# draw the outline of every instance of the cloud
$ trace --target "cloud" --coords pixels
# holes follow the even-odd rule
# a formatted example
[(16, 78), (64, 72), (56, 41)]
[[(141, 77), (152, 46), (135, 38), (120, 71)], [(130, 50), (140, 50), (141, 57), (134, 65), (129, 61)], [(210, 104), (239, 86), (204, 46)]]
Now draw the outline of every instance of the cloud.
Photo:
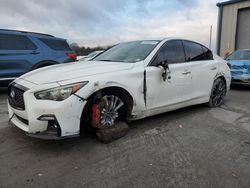
[(81, 45), (89, 46), (104, 45), (108, 45), (124, 41), (146, 38), (175, 36), (192, 39), (208, 45), (209, 33), (210, 24), (214, 26), (213, 44), (215, 44), (215, 37), (217, 21), (217, 13), (216, 0), (211, 0), (207, 1), (201, 0), (133, 0), (94, 0), (90, 1), (84, 0), (63, 0), (57, 1), (45, 0), (41, 1), (37, 0), (24, 0), (20, 1), (12, 0), (0, 0), (1, 5), (0, 10), (0, 24), (1, 28), (29, 30), (32, 31), (48, 33), (56, 36), (65, 38), (72, 42), (76, 42)]

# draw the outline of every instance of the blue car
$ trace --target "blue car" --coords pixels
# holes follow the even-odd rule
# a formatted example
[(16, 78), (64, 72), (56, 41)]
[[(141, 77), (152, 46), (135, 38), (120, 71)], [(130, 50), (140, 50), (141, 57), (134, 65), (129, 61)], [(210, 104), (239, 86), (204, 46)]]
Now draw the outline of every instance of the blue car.
[(69, 46), (65, 39), (57, 38), (51, 35), (45, 34), (22, 31), (0, 29), (0, 87), (5, 86), (13, 80), (23, 74), (35, 69), (51, 65), (76, 61), (76, 55)]
[(249, 84), (250, 86), (250, 50), (239, 50), (237, 51), (236, 51), (231, 55), (227, 58), (231, 66), (232, 84)]

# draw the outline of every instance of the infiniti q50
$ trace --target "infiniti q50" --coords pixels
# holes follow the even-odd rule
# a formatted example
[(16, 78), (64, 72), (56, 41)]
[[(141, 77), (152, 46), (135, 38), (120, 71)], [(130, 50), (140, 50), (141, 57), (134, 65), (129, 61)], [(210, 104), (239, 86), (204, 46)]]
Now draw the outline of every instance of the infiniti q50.
[(144, 40), (121, 43), (111, 48), (98, 56), (90, 62), (63, 64), (39, 69), (26, 74), (12, 82), (9, 87), (8, 105), (10, 122), (24, 131), (30, 136), (48, 139), (58, 139), (76, 136), (80, 135), (80, 132), (84, 126), (92, 126), (97, 130), (115, 126), (117, 121), (136, 120), (192, 105), (205, 103), (212, 107), (217, 107), (221, 105), (230, 87), (231, 78), (230, 69), (226, 62), (211, 51), (206, 47), (196, 42), (177, 38), (167, 38), (159, 40)]

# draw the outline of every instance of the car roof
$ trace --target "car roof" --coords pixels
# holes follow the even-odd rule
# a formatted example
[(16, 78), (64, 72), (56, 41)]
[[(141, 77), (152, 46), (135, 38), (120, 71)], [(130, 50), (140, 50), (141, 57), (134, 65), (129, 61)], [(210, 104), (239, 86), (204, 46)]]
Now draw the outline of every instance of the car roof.
[(18, 30), (4, 29), (0, 29), (0, 33), (5, 34), (12, 34), (19, 35), (32, 36), (42, 38), (55, 39), (64, 40), (66, 39), (55, 37), (53, 35), (42, 33), (36, 32), (26, 31)]
[[(163, 43), (169, 40), (180, 40), (193, 42), (198, 44), (204, 47), (209, 49), (210, 48), (205, 45), (195, 41), (189, 39), (174, 37), (161, 37), (157, 38), (148, 38), (146, 39), (134, 40), (134, 43), (136, 41), (156, 41), (163, 42)], [(133, 42), (133, 41), (126, 41), (129, 42)]]
[(197, 43), (200, 43), (189, 39), (174, 37), (157, 37), (159, 38), (155, 37), (157, 38), (151, 38), (141, 39), (130, 41), (124, 41), (126, 42), (141, 41), (161, 41), (176, 40), (184, 40)]

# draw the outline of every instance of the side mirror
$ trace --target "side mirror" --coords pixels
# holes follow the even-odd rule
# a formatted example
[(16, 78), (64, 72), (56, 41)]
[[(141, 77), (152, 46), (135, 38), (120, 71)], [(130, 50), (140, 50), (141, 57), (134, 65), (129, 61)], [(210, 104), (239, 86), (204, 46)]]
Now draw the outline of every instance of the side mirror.
[(166, 59), (165, 61), (161, 61), (159, 65), (165, 70), (169, 69), (168, 68), (168, 61)]
[(167, 79), (171, 79), (169, 65), (168, 66), (168, 61), (166, 60), (161, 62), (160, 62), (159, 66), (161, 66), (163, 68), (164, 72), (162, 73), (163, 81), (166, 81)]

